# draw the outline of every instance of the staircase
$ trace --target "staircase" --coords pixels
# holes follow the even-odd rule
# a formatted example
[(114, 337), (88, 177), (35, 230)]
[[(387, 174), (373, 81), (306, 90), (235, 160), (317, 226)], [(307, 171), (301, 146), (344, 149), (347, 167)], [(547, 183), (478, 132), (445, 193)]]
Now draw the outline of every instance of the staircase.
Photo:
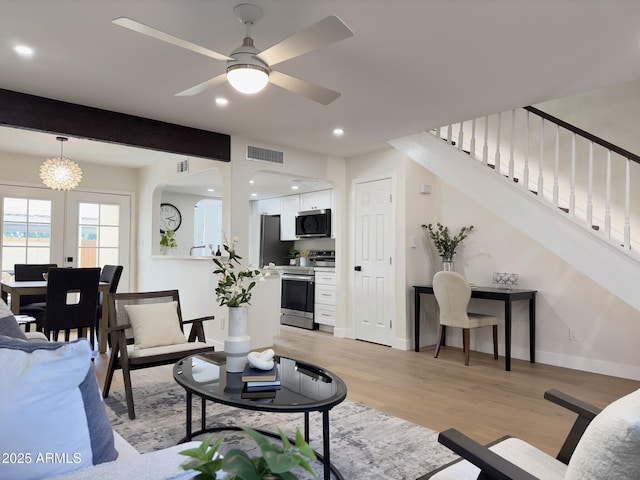
[[(567, 124), (551, 122), (553, 118), (531, 107), (517, 112), (513, 111), (458, 124), (428, 132), (422, 132), (388, 142), (409, 157), (563, 259), (573, 267), (639, 311), (640, 297), (637, 293), (637, 282), (640, 277), (640, 250), (631, 235), (631, 170), (640, 168), (635, 162), (638, 157), (584, 132), (565, 132)], [(562, 146), (567, 138), (570, 145)]]

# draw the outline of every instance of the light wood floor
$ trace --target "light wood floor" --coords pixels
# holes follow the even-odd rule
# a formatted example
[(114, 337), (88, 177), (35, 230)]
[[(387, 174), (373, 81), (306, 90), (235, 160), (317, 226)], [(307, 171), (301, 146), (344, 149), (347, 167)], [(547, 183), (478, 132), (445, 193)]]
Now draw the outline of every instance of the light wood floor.
[[(575, 417), (561, 408), (543, 399), (544, 390), (556, 388), (600, 407), (640, 387), (640, 382), (516, 360), (512, 360), (512, 372), (505, 372), (503, 356), (496, 362), (490, 354), (471, 352), (470, 366), (464, 367), (462, 350), (450, 347), (443, 348), (438, 359), (433, 358), (434, 347), (423, 347), (420, 352), (398, 350), (361, 341), (335, 338), (330, 334), (283, 326), (280, 335), (274, 339), (276, 353), (301, 359), (324, 367), (339, 375), (348, 385), (348, 399), (438, 431), (453, 427), (462, 431), (484, 444), (508, 433), (526, 440), (552, 455), (557, 453)], [(133, 372), (134, 398), (137, 403), (145, 400), (135, 396), (135, 386), (149, 382), (172, 381), (171, 367), (157, 367)], [(102, 354), (95, 363), (99, 382), (102, 386), (108, 356)], [(121, 372), (116, 371), (112, 390), (123, 389)]]

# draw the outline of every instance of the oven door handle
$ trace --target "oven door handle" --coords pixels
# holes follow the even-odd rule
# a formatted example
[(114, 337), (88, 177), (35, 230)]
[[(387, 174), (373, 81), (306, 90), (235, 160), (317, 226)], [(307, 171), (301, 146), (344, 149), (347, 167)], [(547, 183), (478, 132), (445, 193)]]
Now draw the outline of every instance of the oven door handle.
[(290, 280), (301, 281), (314, 282), (315, 277), (311, 275), (307, 275), (285, 274), (281, 274), (281, 279), (284, 280)]

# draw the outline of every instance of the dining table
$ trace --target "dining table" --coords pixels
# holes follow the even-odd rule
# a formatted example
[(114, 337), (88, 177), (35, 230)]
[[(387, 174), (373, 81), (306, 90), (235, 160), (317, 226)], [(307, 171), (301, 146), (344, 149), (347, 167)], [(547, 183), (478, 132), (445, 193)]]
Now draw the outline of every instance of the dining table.
[[(11, 311), (17, 316), (20, 312), (20, 297), (24, 295), (47, 295), (47, 281), (42, 280), (40, 281), (0, 281), (0, 296), (10, 307)], [(105, 354), (107, 347), (107, 342), (108, 312), (109, 314), (107, 297), (109, 294), (110, 283), (101, 281), (98, 286), (98, 290), (103, 293), (102, 312), (102, 318), (106, 321), (101, 321), (99, 327), (100, 331), (98, 336), (99, 352)], [(10, 294), (11, 301), (8, 300)]]

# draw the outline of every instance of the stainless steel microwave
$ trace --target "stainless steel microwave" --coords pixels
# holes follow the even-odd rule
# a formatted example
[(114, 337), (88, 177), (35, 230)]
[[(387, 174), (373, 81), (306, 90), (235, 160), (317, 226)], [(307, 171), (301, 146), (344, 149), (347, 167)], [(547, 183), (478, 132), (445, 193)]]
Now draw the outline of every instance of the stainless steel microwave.
[(295, 230), (296, 236), (301, 238), (320, 237), (331, 237), (331, 209), (315, 209), (317, 210), (301, 211), (297, 213), (295, 220)]

